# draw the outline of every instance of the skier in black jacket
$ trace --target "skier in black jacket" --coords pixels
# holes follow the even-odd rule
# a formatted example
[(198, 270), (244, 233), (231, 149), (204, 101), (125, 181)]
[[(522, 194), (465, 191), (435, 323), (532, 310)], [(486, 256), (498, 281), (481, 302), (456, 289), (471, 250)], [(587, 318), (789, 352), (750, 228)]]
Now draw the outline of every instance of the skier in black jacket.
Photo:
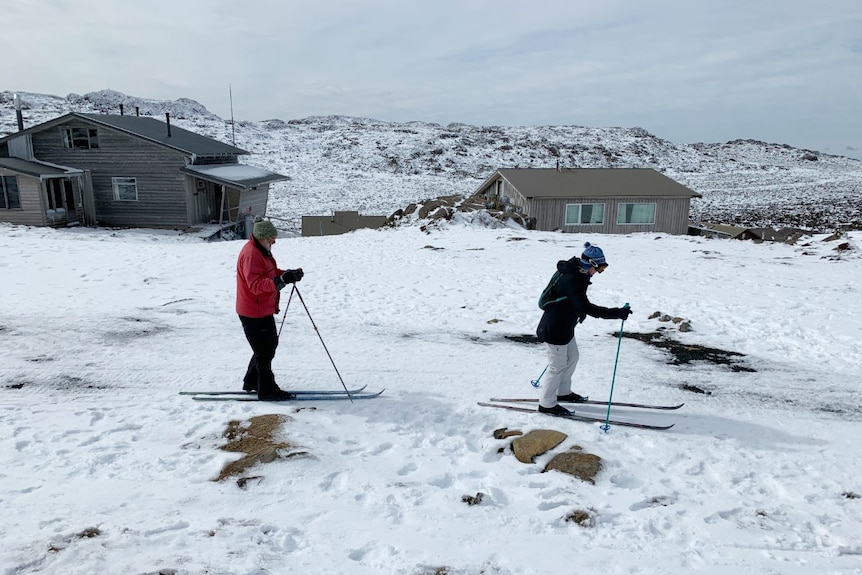
[(575, 337), (576, 324), (583, 322), (587, 315), (605, 319), (627, 319), (632, 309), (628, 307), (616, 308), (603, 307), (590, 303), (586, 293), (593, 276), (604, 271), (608, 266), (603, 250), (587, 242), (582, 256), (557, 262), (557, 270), (560, 274), (550, 298), (553, 302), (546, 306), (536, 332), (539, 340), (547, 345), (548, 365), (545, 382), (538, 408), (540, 412), (555, 415), (564, 415), (572, 412), (558, 404), (558, 401), (571, 402), (584, 401), (583, 397), (571, 391), (572, 378), (580, 356)]

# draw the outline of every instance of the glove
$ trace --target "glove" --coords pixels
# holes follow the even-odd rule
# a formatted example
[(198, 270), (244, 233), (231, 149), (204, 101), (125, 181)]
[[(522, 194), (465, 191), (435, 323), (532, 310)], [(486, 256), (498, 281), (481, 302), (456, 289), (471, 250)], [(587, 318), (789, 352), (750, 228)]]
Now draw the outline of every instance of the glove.
[(294, 270), (287, 270), (281, 274), (273, 278), (273, 280), (276, 286), (277, 290), (281, 291), (286, 285), (300, 281), (304, 275), (303, 269), (299, 268)]
[(282, 280), (286, 283), (295, 283), (300, 281), (304, 275), (304, 271), (300, 268), (292, 270), (286, 270), (282, 275)]
[(627, 306), (625, 307), (617, 308), (616, 310), (618, 315), (618, 319), (620, 319), (624, 321), (628, 319), (629, 315), (632, 313), (632, 309)]

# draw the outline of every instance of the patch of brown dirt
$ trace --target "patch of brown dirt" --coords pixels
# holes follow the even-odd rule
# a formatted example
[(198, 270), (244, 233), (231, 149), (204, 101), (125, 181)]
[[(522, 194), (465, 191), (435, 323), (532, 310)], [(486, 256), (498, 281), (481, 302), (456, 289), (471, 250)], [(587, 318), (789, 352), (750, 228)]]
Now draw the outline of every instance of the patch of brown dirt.
[(241, 475), (249, 468), (259, 463), (267, 463), (273, 461), (279, 457), (279, 451), (289, 449), (294, 446), (286, 442), (277, 442), (275, 438), (284, 423), (291, 418), (280, 414), (269, 414), (252, 417), (247, 421), (231, 420), (223, 435), (229, 442), (219, 448), (225, 451), (244, 453), (245, 456), (224, 466), (216, 481), (221, 481), (227, 478)]

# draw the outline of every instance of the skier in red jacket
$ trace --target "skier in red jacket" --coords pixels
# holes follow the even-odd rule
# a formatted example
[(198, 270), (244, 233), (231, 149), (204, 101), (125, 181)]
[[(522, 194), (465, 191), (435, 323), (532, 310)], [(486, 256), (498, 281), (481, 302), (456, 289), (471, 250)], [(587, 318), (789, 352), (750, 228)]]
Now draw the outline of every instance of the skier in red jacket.
[(280, 270), (270, 250), (276, 241), (277, 230), (270, 221), (256, 218), (251, 236), (240, 252), (237, 262), (237, 283), (236, 310), (253, 353), (243, 380), (243, 390), (257, 393), (260, 400), (277, 400), (290, 399), (293, 395), (279, 388), (275, 381), (271, 366), (278, 343), (274, 314), (279, 312), (280, 292), (286, 285), (300, 281), (304, 274), (302, 269)]

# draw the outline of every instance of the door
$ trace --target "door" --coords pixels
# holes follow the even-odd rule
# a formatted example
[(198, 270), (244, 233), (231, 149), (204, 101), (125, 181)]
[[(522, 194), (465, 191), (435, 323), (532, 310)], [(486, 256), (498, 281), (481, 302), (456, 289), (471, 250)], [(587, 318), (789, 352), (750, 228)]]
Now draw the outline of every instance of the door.
[(50, 225), (60, 225), (74, 223), (78, 222), (75, 198), (74, 188), (70, 179), (66, 178), (52, 178), (45, 181), (45, 196), (46, 216)]
[(190, 225), (210, 223), (213, 219), (214, 210), (213, 209), (213, 184), (200, 179), (193, 179), (194, 190), (192, 197), (192, 210)]

